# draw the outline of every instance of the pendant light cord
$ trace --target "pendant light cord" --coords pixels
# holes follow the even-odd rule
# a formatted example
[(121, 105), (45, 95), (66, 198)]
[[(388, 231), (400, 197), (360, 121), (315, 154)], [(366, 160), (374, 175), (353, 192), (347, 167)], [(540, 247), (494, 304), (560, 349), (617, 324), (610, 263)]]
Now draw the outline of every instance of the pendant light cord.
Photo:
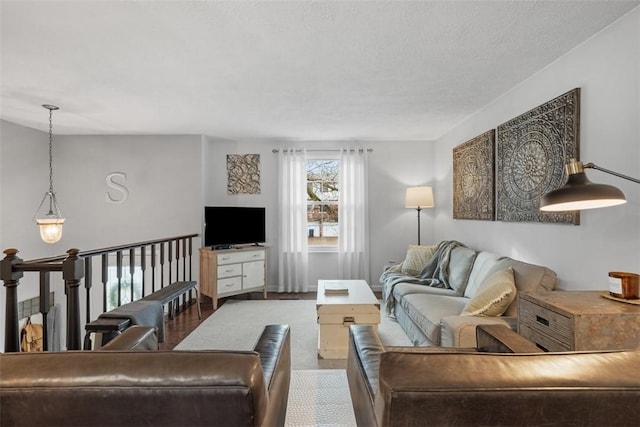
[(53, 177), (52, 156), (52, 143), (53, 139), (52, 134), (52, 109), (49, 109), (49, 181), (50, 183), (49, 192), (53, 194)]

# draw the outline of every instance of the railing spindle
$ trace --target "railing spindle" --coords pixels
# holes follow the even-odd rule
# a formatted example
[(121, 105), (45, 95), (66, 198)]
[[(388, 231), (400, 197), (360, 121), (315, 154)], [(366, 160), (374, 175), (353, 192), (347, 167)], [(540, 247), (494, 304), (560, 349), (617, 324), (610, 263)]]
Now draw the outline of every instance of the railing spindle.
[(117, 290), (117, 306), (123, 305), (122, 304), (121, 294), (122, 290), (122, 266), (123, 256), (122, 251), (116, 251), (116, 273), (118, 289)]
[(142, 297), (146, 296), (146, 251), (147, 247), (142, 245), (141, 249), (140, 254), (141, 259), (140, 259), (142, 275), (142, 291), (141, 295)]
[(105, 253), (101, 255), (102, 266), (101, 267), (102, 273), (101, 277), (103, 293), (103, 312), (107, 312), (108, 294), (108, 270), (109, 266), (108, 253)]
[(50, 308), (50, 271), (40, 271), (40, 289), (39, 306), (39, 310), (42, 315), (43, 337), (43, 351), (48, 351), (49, 347), (48, 332), (48, 315)]
[(84, 283), (86, 299), (85, 322), (89, 322), (91, 319), (91, 296), (90, 291), (92, 287), (92, 265), (93, 259), (90, 255), (84, 258), (84, 268), (85, 274), (84, 279)]
[(168, 247), (168, 262), (169, 270), (168, 274), (169, 282), (164, 285), (169, 284), (172, 282), (172, 276), (173, 256), (173, 244), (171, 240), (167, 241)]
[(134, 294), (134, 283), (135, 261), (135, 250), (136, 249), (132, 248), (129, 251), (129, 262), (130, 284), (131, 284), (130, 291), (130, 302), (135, 301)]
[(186, 263), (187, 257), (187, 249), (186, 240), (182, 239), (180, 242), (182, 246), (182, 275), (180, 280), (185, 281), (187, 280), (187, 267)]
[(152, 292), (156, 292), (156, 246), (155, 244), (151, 246), (151, 258), (152, 278)]
[(160, 267), (161, 275), (160, 288), (164, 287), (165, 283), (164, 278), (164, 271), (165, 251), (165, 247), (164, 242), (160, 244)]

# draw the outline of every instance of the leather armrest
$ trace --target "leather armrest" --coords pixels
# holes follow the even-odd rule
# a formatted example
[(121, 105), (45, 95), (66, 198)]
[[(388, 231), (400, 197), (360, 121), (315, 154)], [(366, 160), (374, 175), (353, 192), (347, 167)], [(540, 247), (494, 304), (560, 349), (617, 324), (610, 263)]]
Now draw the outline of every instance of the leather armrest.
[(159, 349), (157, 331), (155, 327), (148, 326), (134, 325), (126, 329), (120, 334), (97, 350), (100, 351), (122, 351), (126, 350), (139, 351), (151, 351)]
[(291, 372), (290, 327), (287, 325), (266, 325), (253, 350), (259, 353), (264, 376), (268, 391), (269, 397), (269, 404), (265, 421), (265, 425), (284, 425), (289, 392)]
[(349, 344), (347, 364), (347, 375), (352, 402), (356, 419), (357, 425), (362, 426), (377, 426), (374, 410), (374, 401), (378, 386), (380, 355), (384, 353), (385, 349), (374, 327), (369, 325), (350, 325), (349, 330)]

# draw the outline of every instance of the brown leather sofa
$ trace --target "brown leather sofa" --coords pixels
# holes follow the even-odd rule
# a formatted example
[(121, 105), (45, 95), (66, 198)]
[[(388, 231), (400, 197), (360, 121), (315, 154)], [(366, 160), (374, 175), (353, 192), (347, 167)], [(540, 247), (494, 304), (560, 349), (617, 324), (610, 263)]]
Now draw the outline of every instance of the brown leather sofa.
[(491, 328), (478, 327), (479, 349), (428, 347), (383, 347), (373, 326), (353, 325), (350, 329), (347, 375), (358, 426), (542, 426), (639, 426), (640, 422), (640, 350), (544, 353), (505, 326), (495, 325), (499, 334), (492, 334)]
[(10, 353), (0, 355), (0, 425), (5, 426), (249, 426), (283, 426), (285, 419), (291, 370), (289, 325), (267, 325), (252, 351), (134, 351), (157, 349), (157, 339), (145, 327), (131, 327), (98, 351), (79, 351), (32, 353)]

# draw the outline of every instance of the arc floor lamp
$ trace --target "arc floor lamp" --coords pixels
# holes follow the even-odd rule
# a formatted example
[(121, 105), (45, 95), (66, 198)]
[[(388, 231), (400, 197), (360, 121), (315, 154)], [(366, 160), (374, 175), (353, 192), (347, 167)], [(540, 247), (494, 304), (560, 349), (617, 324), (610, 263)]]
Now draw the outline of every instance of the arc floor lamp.
[(417, 209), (418, 223), (418, 238), (417, 240), (419, 246), (420, 244), (420, 213), (423, 208), (433, 208), (434, 206), (432, 187), (428, 186), (420, 186), (416, 187), (410, 187), (406, 189), (405, 207)]
[(640, 180), (623, 174), (600, 167), (592, 163), (583, 163), (572, 158), (566, 166), (568, 175), (568, 179), (565, 185), (544, 195), (541, 199), (540, 204), (540, 210), (545, 211), (562, 211), (581, 210), (619, 205), (626, 203), (626, 199), (622, 191), (616, 187), (609, 185), (592, 183), (585, 174), (584, 169), (595, 169), (640, 184)]

